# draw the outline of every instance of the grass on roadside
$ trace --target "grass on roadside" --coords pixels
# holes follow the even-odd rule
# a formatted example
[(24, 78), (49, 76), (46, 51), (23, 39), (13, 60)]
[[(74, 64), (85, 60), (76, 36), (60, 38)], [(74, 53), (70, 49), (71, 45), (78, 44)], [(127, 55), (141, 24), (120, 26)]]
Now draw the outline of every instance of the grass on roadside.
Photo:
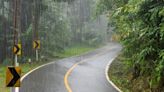
[(150, 87), (149, 86), (148, 77), (146, 76), (141, 76), (135, 79), (133, 79), (133, 76), (131, 68), (128, 68), (124, 61), (125, 61), (125, 57), (124, 59), (120, 54), (113, 62), (111, 65), (111, 66), (108, 72), (110, 78), (114, 83), (115, 84), (124, 92), (164, 92), (162, 91), (151, 91)]
[[(61, 58), (70, 57), (76, 55), (80, 55), (86, 52), (96, 49), (96, 47), (87, 46), (83, 45), (76, 45), (67, 49), (62, 53), (56, 54), (59, 55), (57, 56)], [(0, 92), (9, 92), (9, 88), (7, 88), (5, 87), (6, 83), (5, 85), (6, 70), (6, 66), (0, 65)], [(39, 62), (35, 63), (37, 62), (30, 64), (26, 63), (28, 64), (21, 64), (20, 66), (22, 70), (22, 75), (26, 74), (27, 72), (43, 64), (47, 63), (49, 62), (45, 62), (41, 61), (43, 62)]]
[(92, 51), (93, 50), (97, 48), (98, 47), (94, 47), (83, 45), (76, 45), (67, 49), (63, 52), (62, 53), (58, 53), (57, 56), (62, 58), (69, 57), (76, 55), (80, 55), (86, 52)]
[(127, 88), (131, 85), (128, 85), (129, 81), (126, 79), (128, 79), (126, 73), (127, 75), (127, 71), (125, 65), (122, 61), (122, 59), (121, 55), (117, 57), (112, 63), (108, 72), (109, 76), (112, 82), (113, 80), (114, 84), (116, 84), (118, 87), (119, 88), (124, 92), (132, 92)]

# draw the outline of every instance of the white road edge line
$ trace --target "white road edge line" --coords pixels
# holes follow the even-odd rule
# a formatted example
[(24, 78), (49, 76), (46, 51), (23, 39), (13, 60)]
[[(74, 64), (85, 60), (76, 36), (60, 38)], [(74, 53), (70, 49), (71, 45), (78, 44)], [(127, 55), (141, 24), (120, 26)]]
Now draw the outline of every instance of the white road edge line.
[[(108, 71), (112, 61), (117, 57), (115, 57), (111, 59), (107, 65), (105, 71), (106, 78), (109, 83), (117, 90), (120, 92), (122, 92), (110, 79), (108, 75)], [(56, 62), (49, 62), (51, 63), (44, 64), (32, 70), (27, 73), (21, 78), (21, 83), (23, 80), (23, 79), (33, 72), (45, 66), (55, 63)], [(16, 87), (15, 92), (19, 92), (19, 88), (17, 88)]]
[[(31, 70), (30, 71), (21, 77), (21, 83), (25, 77), (26, 77), (33, 72), (45, 66), (56, 63), (55, 61), (52, 61), (52, 62), (46, 64), (43, 64), (43, 65), (39, 66)], [(75, 55), (75, 56), (72, 56), (67, 58), (79, 57), (78, 56), (81, 56), (86, 54), (95, 51), (95, 50), (92, 51), (93, 50), (84, 53), (80, 55)], [(15, 88), (15, 92), (19, 92), (19, 88), (17, 87)], [(63, 59), (66, 59), (66, 58), (63, 58)], [(99, 50), (100, 48), (98, 48)], [(62, 60), (61, 58), (60, 60)], [(97, 49), (96, 50), (97, 50)]]
[(111, 64), (116, 57), (115, 57), (111, 59), (107, 65), (105, 71), (106, 78), (109, 83), (119, 92), (122, 92), (110, 79), (108, 75), (108, 72)]
[[(47, 64), (43, 64), (43, 65), (37, 67), (31, 70), (29, 72), (22, 76), (20, 81), (22, 82), (24, 78), (26, 78), (27, 76), (33, 72), (43, 67), (51, 64), (57, 63), (55, 61), (52, 61), (53, 62), (47, 63)], [(106, 77), (109, 83), (118, 90), (121, 90), (117, 86), (114, 86), (115, 84), (112, 81), (110, 81), (109, 77), (108, 77), (107, 73), (108, 73), (108, 69), (109, 67), (108, 66), (110, 65), (107, 65), (107, 67), (106, 67), (106, 71), (105, 70)], [(75, 55), (75, 56), (72, 56), (68, 58), (78, 57), (78, 56), (85, 55), (86, 54), (94, 51), (96, 51), (94, 50), (92, 51), (92, 50), (84, 53), (80, 55)], [(15, 88), (15, 92), (19, 92), (19, 88), (18, 87)], [(115, 59), (115, 57), (111, 61), (113, 61)], [(122, 91), (119, 91), (119, 92), (122, 92)], [(100, 49), (100, 48), (99, 48)], [(97, 50), (97, 49), (96, 50)], [(110, 64), (110, 63), (109, 64)], [(108, 67), (108, 68), (107, 67)]]
[[(45, 66), (56, 63), (54, 62), (49, 62), (51, 63), (44, 64), (33, 69), (27, 73), (23, 76), (21, 78), (21, 83), (25, 77), (26, 78), (29, 74), (30, 74), (35, 71)], [(15, 89), (15, 92), (19, 92), (19, 88), (17, 86)]]

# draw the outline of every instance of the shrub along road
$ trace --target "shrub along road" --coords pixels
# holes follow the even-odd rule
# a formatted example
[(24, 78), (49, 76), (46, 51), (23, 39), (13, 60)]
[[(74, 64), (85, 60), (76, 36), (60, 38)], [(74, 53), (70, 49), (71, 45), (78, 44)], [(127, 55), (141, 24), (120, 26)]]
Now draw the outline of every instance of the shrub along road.
[(119, 44), (115, 43), (109, 43), (109, 44), (101, 48), (91, 52), (85, 54), (80, 56), (76, 56), (64, 59), (58, 61), (44, 66), (34, 71), (27, 76), (23, 79), (21, 87), (19, 92), (117, 92), (117, 90), (109, 84), (106, 78), (105, 74), (105, 70), (106, 66), (110, 60), (117, 56), (120, 50), (121, 50), (121, 46)]

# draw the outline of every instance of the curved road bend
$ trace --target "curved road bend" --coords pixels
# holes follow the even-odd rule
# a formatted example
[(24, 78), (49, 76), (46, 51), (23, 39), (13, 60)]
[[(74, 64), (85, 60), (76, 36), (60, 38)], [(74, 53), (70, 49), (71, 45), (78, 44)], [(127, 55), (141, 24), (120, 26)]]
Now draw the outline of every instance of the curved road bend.
[(23, 79), (22, 84), (20, 88), (19, 92), (117, 92), (108, 82), (105, 75), (105, 70), (106, 66), (109, 62), (111, 60), (117, 56), (121, 49), (121, 47), (119, 44), (115, 43), (109, 43), (109, 44), (101, 48), (89, 53), (79, 56), (77, 56), (60, 60), (56, 62), (45, 66), (33, 72), (29, 75)]

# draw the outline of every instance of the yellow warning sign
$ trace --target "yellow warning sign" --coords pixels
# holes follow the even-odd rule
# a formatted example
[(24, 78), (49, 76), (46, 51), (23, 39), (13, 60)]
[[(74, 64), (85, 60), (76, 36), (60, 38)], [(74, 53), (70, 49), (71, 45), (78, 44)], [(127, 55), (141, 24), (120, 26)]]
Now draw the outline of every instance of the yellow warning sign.
[(7, 67), (6, 76), (6, 87), (20, 87), (20, 83), (21, 73), (21, 68), (19, 67)]
[(14, 46), (13, 51), (15, 55), (21, 55), (22, 54), (21, 51), (22, 47), (21, 44), (17, 44), (15, 45)]
[(36, 49), (40, 49), (40, 40), (37, 40), (33, 41), (33, 48)]

